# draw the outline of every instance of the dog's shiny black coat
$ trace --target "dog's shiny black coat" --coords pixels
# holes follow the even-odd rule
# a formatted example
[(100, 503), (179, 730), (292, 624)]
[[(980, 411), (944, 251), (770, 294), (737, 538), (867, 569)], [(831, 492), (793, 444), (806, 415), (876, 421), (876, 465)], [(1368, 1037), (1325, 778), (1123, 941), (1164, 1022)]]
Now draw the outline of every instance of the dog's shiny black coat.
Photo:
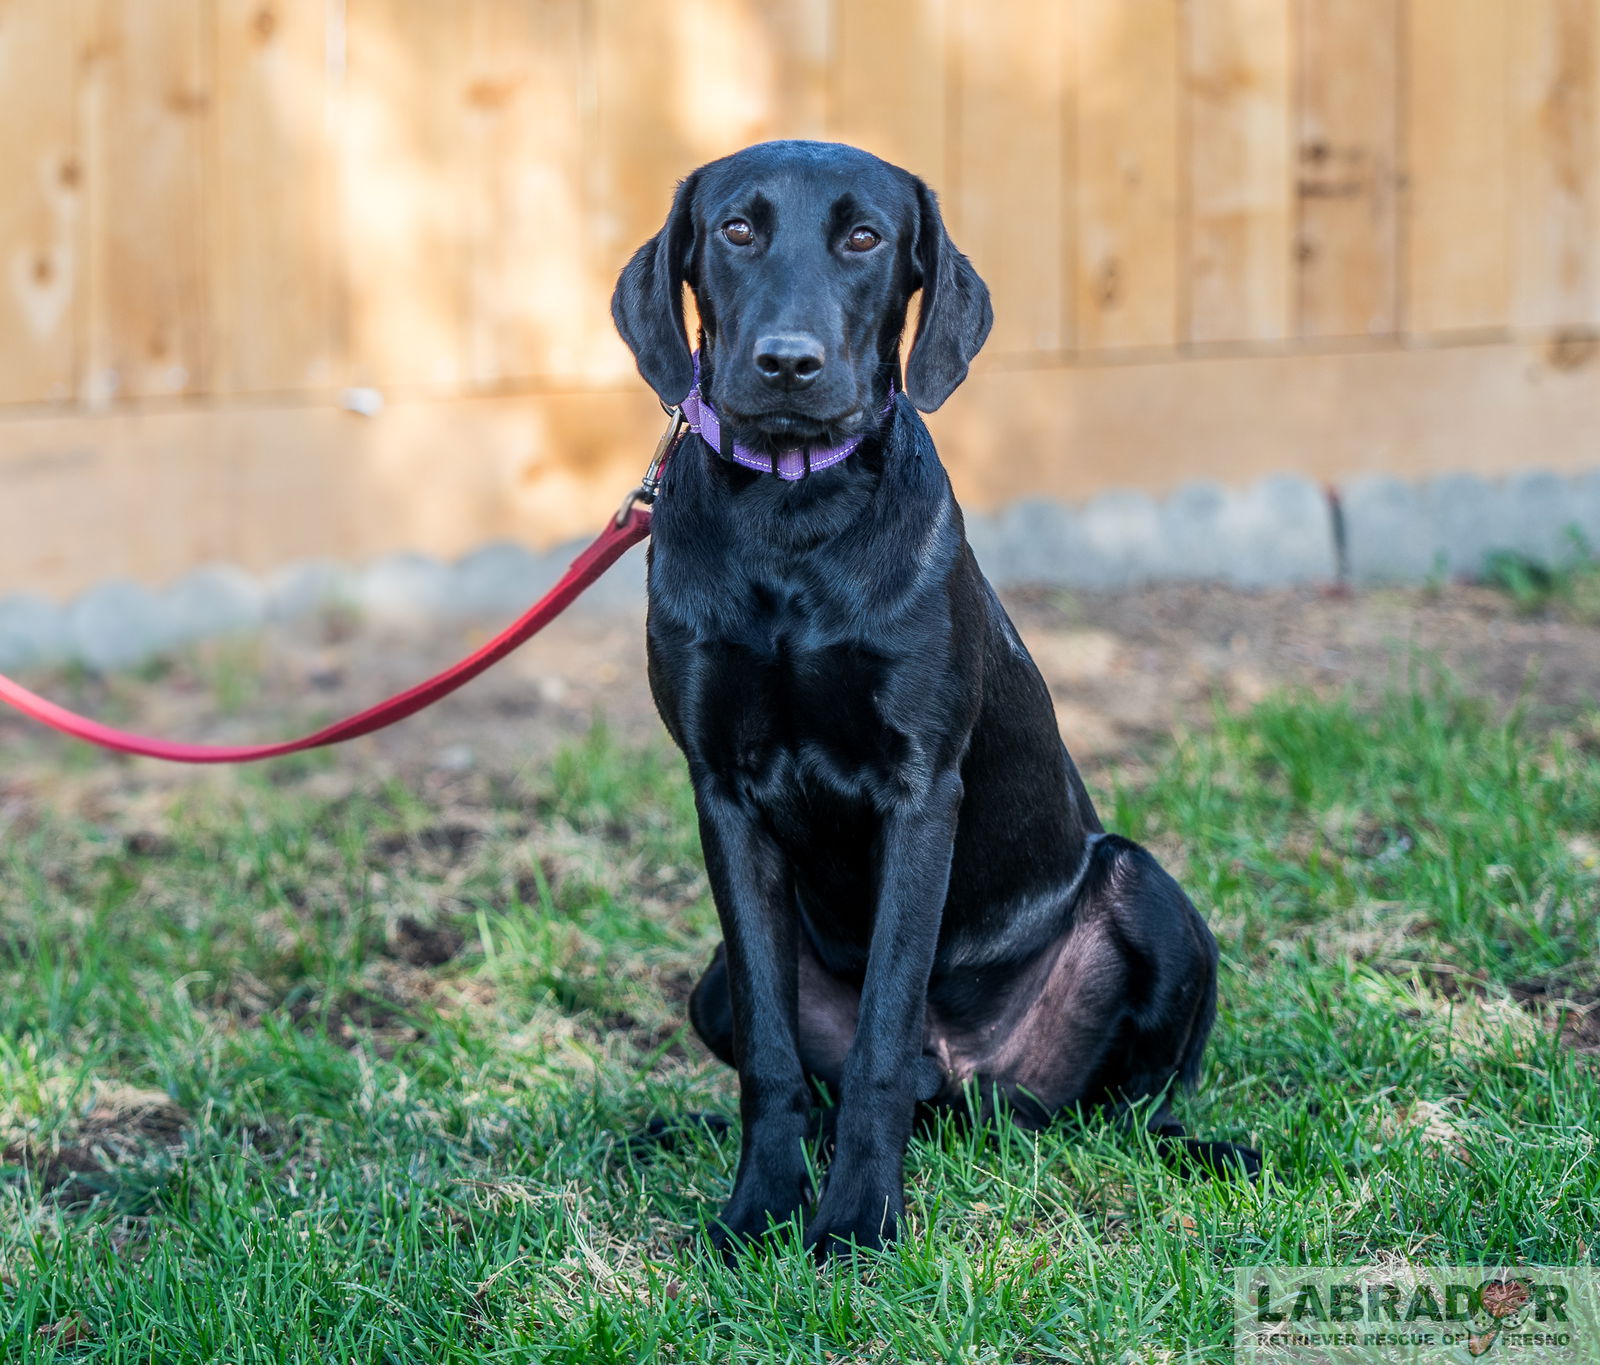
[[(741, 1076), (742, 1153), (732, 1197), (712, 1231), (721, 1246), (762, 1234), (808, 1201), (804, 1141), (818, 1083), (838, 1099), (834, 1160), (806, 1236), (820, 1252), (892, 1239), (903, 1213), (903, 1155), (919, 1106), (1005, 1103), (1037, 1125), (1076, 1107), (1153, 1100), (1145, 1117), (1177, 1146), (1164, 1097), (1175, 1082), (1194, 1082), (1215, 1009), (1216, 945), (1188, 898), (1145, 850), (1104, 830), (1058, 732), (1048, 689), (966, 545), (961, 514), (917, 408), (936, 409), (960, 382), (991, 325), (987, 288), (948, 238), (932, 193), (913, 175), (847, 146), (787, 141), (756, 146), (695, 171), (679, 188), (666, 224), (621, 273), (612, 312), (645, 377), (666, 403), (681, 401), (693, 382), (680, 291), (693, 288), (701, 319), (702, 392), (720, 411), (725, 436), (768, 451), (867, 433), (853, 457), (792, 484), (730, 463), (690, 436), (669, 464), (654, 515), (649, 567), (648, 669), (661, 716), (689, 762), (706, 862), (725, 940), (691, 999), (699, 1036)], [(882, 420), (911, 296), (921, 290), (920, 320), (901, 396)], [(1191, 1158), (1255, 1166), (1249, 1149), (1185, 1140)]]

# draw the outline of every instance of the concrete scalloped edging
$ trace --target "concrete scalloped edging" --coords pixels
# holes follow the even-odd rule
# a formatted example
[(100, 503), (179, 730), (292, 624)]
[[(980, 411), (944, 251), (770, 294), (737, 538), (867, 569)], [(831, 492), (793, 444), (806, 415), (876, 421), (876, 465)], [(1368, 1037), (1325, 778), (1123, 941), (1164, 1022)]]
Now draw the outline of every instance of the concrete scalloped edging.
[[(1250, 589), (1348, 578), (1356, 583), (1417, 582), (1437, 574), (1475, 574), (1493, 549), (1513, 550), (1550, 563), (1570, 552), (1569, 525), (1600, 548), (1600, 471), (1569, 477), (1531, 471), (1497, 482), (1456, 474), (1414, 485), (1383, 477), (1351, 480), (1332, 501), (1327, 490), (1300, 475), (1276, 476), (1237, 490), (1212, 482), (1193, 482), (1160, 499), (1135, 491), (1109, 491), (1076, 508), (1042, 499), (1024, 500), (995, 514), (967, 516), (968, 535), (990, 580), (1003, 587), (1030, 583), (1108, 589), (1159, 581), (1210, 580)], [(182, 643), (303, 617), (320, 608), (343, 605), (377, 621), (414, 623), (468, 617), (510, 619), (544, 591), (570, 562), (579, 544), (539, 554), (516, 544), (496, 543), (449, 564), (415, 553), (392, 554), (357, 569), (324, 559), (297, 563), (259, 579), (229, 565), (207, 565), (158, 592), (122, 579), (100, 584), (62, 607), (28, 593), (0, 598), (0, 670), (76, 661), (100, 670), (128, 667)], [(642, 601), (643, 556), (634, 553), (591, 590), (577, 610), (596, 614), (634, 608)]]
[(1416, 582), (1435, 576), (1477, 575), (1492, 551), (1512, 551), (1552, 566), (1574, 554), (1571, 531), (1576, 530), (1591, 549), (1600, 553), (1600, 470), (1564, 478), (1544, 471), (1528, 471), (1494, 482), (1470, 475), (1449, 475), (1415, 485), (1384, 476), (1353, 480), (1339, 492), (1349, 577), (1354, 583)]
[(1335, 579), (1338, 559), (1326, 492), (1300, 475), (1269, 478), (1239, 490), (1211, 482), (1188, 483), (1164, 499), (1129, 490), (1110, 491), (1077, 508), (1041, 499), (1024, 500), (992, 516), (968, 515), (966, 529), (982, 567), (998, 587), (1035, 583), (1088, 588), (1117, 588), (1155, 581), (1212, 580), (1250, 588)]
[[(540, 554), (518, 545), (497, 542), (449, 564), (412, 552), (389, 555), (357, 568), (324, 559), (295, 563), (258, 578), (225, 563), (201, 567), (159, 591), (121, 578), (100, 584), (61, 606), (29, 593), (0, 598), (0, 671), (75, 662), (103, 672), (134, 666), (171, 648), (202, 639), (248, 631), (268, 623), (293, 621), (324, 609), (348, 609), (377, 624), (410, 625), (450, 619), (491, 618), (510, 620), (552, 585), (582, 547), (578, 543)], [(643, 556), (630, 554), (584, 597), (580, 610), (613, 612), (643, 598)]]

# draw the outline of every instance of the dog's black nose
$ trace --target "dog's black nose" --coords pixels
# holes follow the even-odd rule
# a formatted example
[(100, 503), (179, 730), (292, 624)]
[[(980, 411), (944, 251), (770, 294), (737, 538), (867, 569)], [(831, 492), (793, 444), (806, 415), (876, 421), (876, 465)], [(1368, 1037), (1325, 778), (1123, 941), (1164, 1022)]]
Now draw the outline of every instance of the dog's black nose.
[(814, 337), (802, 334), (784, 334), (761, 337), (755, 345), (755, 366), (767, 384), (784, 389), (798, 389), (810, 384), (824, 367), (825, 354), (821, 342)]

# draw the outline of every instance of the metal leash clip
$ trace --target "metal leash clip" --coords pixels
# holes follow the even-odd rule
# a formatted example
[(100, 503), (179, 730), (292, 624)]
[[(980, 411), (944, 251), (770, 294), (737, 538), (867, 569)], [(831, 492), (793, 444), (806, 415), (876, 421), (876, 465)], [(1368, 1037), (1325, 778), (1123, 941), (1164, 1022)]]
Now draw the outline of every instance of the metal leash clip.
[(615, 525), (623, 525), (636, 505), (652, 506), (659, 493), (663, 467), (680, 440), (689, 422), (679, 407), (662, 403), (663, 410), (667, 413), (669, 420), (640, 484), (626, 495), (616, 515)]

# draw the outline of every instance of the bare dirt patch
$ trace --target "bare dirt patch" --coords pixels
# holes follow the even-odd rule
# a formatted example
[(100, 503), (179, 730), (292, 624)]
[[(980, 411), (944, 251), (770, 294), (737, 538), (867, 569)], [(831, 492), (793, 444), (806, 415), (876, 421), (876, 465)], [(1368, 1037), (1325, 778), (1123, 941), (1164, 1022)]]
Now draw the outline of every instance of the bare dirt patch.
[(1501, 593), (1467, 586), (1358, 592), (1299, 589), (1246, 593), (1204, 585), (1172, 585), (1116, 594), (1017, 593), (1009, 601), (1016, 622), (1052, 687), (1069, 747), (1085, 758), (1131, 757), (1179, 727), (1205, 728), (1215, 704), (1241, 708), (1282, 686), (1371, 696), (1433, 663), (1447, 670), (1462, 688), (1506, 708), (1522, 700), (1536, 721), (1560, 724), (1595, 706), (1600, 696), (1600, 629), (1551, 615), (1520, 616)]
[(1559, 1028), (1563, 1041), (1577, 1051), (1600, 1058), (1600, 987), (1552, 979), (1514, 983), (1511, 988), (1512, 997), (1551, 1029)]
[[(1499, 591), (1465, 586), (1356, 592), (1304, 589), (1244, 592), (1208, 585), (1166, 585), (1112, 594), (1033, 590), (1006, 594), (1015, 621), (1051, 686), (1069, 748), (1086, 765), (1142, 758), (1178, 728), (1205, 728), (1215, 706), (1244, 707), (1281, 685), (1369, 694), (1405, 681), (1420, 657), (1447, 668), (1463, 688), (1506, 708), (1521, 701), (1535, 722), (1565, 724), (1600, 701), (1600, 629), (1552, 614), (1521, 615)], [(162, 735), (217, 741), (277, 737), (361, 708), (451, 662), (492, 628), (454, 624), (409, 634), (339, 624), (336, 629), (277, 629), (245, 642), (208, 645), (145, 677), (33, 679), (67, 704)], [(665, 740), (645, 683), (642, 606), (638, 612), (575, 613), (457, 696), (397, 727), (337, 751), (335, 770), (369, 776), (523, 772), (603, 717), (625, 741)], [(93, 760), (11, 715), (0, 715), (0, 742), (11, 761), (0, 783), (0, 831), (60, 778), (68, 754), (79, 787), (161, 784), (183, 779), (183, 770), (139, 760)], [(444, 854), (473, 830), (445, 826), (418, 837), (425, 851)]]
[(64, 1205), (85, 1202), (106, 1193), (116, 1168), (156, 1154), (180, 1151), (190, 1118), (164, 1093), (108, 1084), (99, 1087), (92, 1105), (70, 1129), (46, 1143), (30, 1138), (15, 1139), (0, 1150), (0, 1165), (23, 1168), (35, 1189), (52, 1192)]

